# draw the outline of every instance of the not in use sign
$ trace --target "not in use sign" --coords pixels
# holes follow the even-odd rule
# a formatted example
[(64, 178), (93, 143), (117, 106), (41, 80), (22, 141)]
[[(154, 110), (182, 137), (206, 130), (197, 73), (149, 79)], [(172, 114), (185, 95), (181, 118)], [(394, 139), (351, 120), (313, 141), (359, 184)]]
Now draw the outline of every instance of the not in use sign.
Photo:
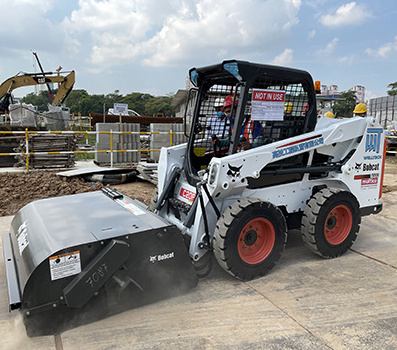
[(280, 90), (254, 89), (252, 95), (251, 120), (276, 121), (283, 121), (284, 111), (285, 91)]

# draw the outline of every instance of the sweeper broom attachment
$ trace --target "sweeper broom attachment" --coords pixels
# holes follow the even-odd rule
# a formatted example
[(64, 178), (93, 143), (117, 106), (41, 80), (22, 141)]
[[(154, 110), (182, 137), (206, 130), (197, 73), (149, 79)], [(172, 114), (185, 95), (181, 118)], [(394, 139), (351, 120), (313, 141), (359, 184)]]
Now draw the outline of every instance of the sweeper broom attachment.
[(107, 188), (100, 191), (35, 201), (22, 208), (13, 219), (10, 233), (3, 234), (3, 245), (7, 277), (10, 309), (21, 309), (28, 336), (56, 334), (68, 329), (97, 320), (122, 311), (185, 292), (197, 285), (197, 278), (184, 241), (179, 230), (151, 212), (140, 202), (129, 198), (112, 189)]

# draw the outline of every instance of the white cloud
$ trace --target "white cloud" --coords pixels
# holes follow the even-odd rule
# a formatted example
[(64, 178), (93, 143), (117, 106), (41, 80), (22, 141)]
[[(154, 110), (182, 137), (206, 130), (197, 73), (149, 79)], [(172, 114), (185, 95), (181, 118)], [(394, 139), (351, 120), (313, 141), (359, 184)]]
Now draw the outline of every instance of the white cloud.
[[(38, 52), (45, 70), (52, 70), (56, 68), (60, 65), (64, 65), (63, 61), (66, 55), (72, 56), (78, 46), (78, 42), (69, 36), (60, 23), (52, 20), (50, 14), (54, 9), (56, 4), (56, 0), (20, 0), (10, 1), (0, 0), (0, 6), (2, 9), (2, 19), (0, 29), (0, 36), (2, 39), (0, 43), (0, 50), (2, 53), (2, 68), (8, 71), (16, 69), (15, 74), (20, 70), (29, 71), (33, 68), (26, 67), (32, 67), (31, 63), (33, 58), (30, 52), (32, 50)], [(22, 66), (21, 61), (25, 61)]]
[(353, 55), (348, 55), (346, 56), (340, 57), (336, 60), (341, 64), (350, 66), (354, 63), (355, 59), (355, 56)]
[(362, 23), (367, 19), (371, 17), (371, 15), (364, 5), (359, 4), (358, 6), (356, 2), (350, 2), (346, 4), (339, 7), (334, 13), (325, 15), (320, 18), (321, 23), (325, 26), (330, 27), (337, 27), (349, 25), (358, 25)]
[(384, 96), (384, 92), (380, 92), (368, 90), (366, 90), (365, 93), (365, 100), (369, 101), (369, 100), (380, 97)]
[(218, 59), (246, 57), (252, 54), (271, 55), (282, 47), (290, 34), (291, 29), (298, 23), (298, 15), (301, 5), (301, 0), (220, 0), (216, 2), (209, 0), (175, 0), (168, 2), (157, 0), (109, 0), (105, 1), (79, 0), (79, 6), (63, 24), (69, 28), (69, 33), (86, 47), (90, 47), (90, 62), (102, 68), (120, 65), (133, 61), (152, 66), (175, 66), (192, 61), (213, 61)]
[(379, 48), (375, 49), (371, 49), (369, 48), (364, 51), (370, 56), (382, 58), (386, 58), (393, 54), (397, 52), (397, 37), (396, 35), (393, 42), (389, 42), (382, 45)]
[(285, 49), (280, 55), (276, 56), (272, 62), (271, 63), (276, 65), (285, 66), (290, 64), (293, 60), (293, 50), (291, 49)]
[(308, 39), (310, 39), (314, 38), (316, 34), (316, 30), (313, 30), (309, 32), (308, 35)]
[(335, 37), (337, 38), (332, 39), (325, 47), (325, 48), (318, 50), (316, 54), (318, 56), (327, 56), (332, 55), (339, 41), (339, 38)]

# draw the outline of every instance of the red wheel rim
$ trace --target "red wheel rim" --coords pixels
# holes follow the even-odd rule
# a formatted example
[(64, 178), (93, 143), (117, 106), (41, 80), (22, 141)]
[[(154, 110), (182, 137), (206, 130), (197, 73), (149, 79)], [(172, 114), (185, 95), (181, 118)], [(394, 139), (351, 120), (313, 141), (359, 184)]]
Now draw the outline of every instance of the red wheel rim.
[(273, 224), (268, 220), (264, 218), (255, 218), (247, 223), (241, 231), (238, 240), (238, 252), (241, 259), (248, 264), (257, 264), (263, 261), (270, 253), (274, 247), (275, 239), (275, 230)]
[(333, 245), (337, 245), (343, 242), (348, 236), (351, 230), (353, 220), (351, 210), (345, 205), (338, 205), (331, 210), (327, 217), (325, 221), (324, 229), (325, 237), (328, 242)]

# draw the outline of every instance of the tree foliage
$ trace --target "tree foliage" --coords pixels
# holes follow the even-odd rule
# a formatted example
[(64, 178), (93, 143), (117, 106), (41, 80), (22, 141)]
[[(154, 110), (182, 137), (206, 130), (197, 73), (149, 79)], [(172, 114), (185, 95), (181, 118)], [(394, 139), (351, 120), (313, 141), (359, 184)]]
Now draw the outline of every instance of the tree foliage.
[[(105, 95), (91, 95), (85, 90), (72, 90), (66, 99), (65, 98), (64, 106), (69, 107), (71, 111), (76, 114), (87, 115), (91, 113), (103, 113), (104, 109), (107, 112), (109, 108), (113, 108), (114, 103), (127, 103), (129, 109), (133, 109), (141, 115), (152, 115), (161, 113), (167, 116), (171, 116), (175, 114), (175, 109), (171, 105), (173, 97), (172, 94), (165, 96), (155, 97), (149, 94), (136, 92), (128, 94), (124, 96), (117, 90), (112, 93)], [(52, 104), (47, 92), (43, 91), (38, 95), (31, 93), (25, 96), (21, 102), (30, 103), (38, 107), (40, 111), (48, 111), (48, 104)]]
[[(51, 99), (47, 91), (42, 91), (37, 95), (34, 93), (30, 93), (21, 99), (21, 103), (22, 102), (36, 106), (37, 106), (39, 111), (44, 111), (48, 110), (48, 104), (51, 104)], [(54, 94), (57, 92), (53, 92)]]
[(356, 91), (348, 90), (350, 91), (342, 92), (339, 97), (344, 99), (343, 100), (337, 101), (333, 106), (333, 112), (337, 118), (338, 117), (349, 118), (353, 116), (353, 111), (357, 102)]
[(387, 92), (389, 96), (397, 95), (397, 81), (393, 83), (390, 83), (387, 87), (391, 89), (387, 91)]

